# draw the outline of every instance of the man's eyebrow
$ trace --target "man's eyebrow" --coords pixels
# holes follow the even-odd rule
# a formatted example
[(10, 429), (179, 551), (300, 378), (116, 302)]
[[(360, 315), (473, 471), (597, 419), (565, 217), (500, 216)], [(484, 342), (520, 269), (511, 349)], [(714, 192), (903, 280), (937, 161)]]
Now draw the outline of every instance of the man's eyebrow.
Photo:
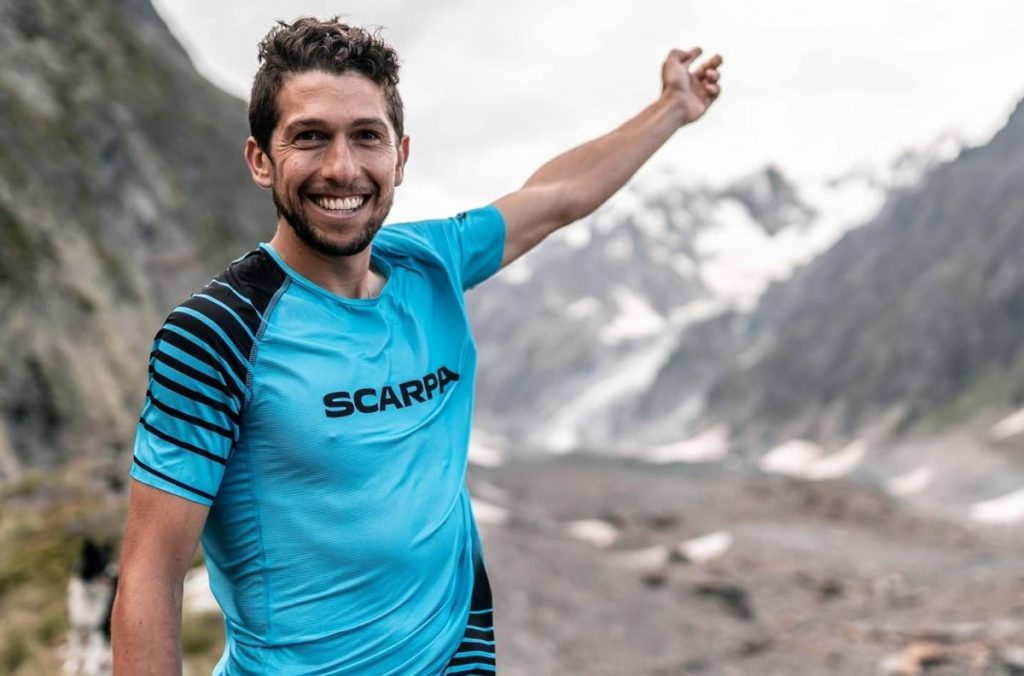
[(294, 130), (307, 127), (324, 127), (328, 126), (327, 122), (320, 118), (308, 117), (291, 121), (285, 126), (283, 131), (286, 134)]
[[(294, 120), (288, 123), (282, 130), (282, 136), (286, 137), (299, 130), (310, 128), (326, 128), (331, 125), (326, 120), (316, 117), (306, 117)], [(386, 121), (380, 117), (362, 117), (354, 120), (350, 123), (352, 127), (361, 127), (366, 128), (370, 127), (378, 129), (386, 136), (390, 137), (390, 127)]]
[(365, 127), (379, 127), (384, 131), (388, 131), (389, 127), (387, 123), (383, 118), (377, 117), (364, 117), (356, 119), (352, 122), (352, 126)]

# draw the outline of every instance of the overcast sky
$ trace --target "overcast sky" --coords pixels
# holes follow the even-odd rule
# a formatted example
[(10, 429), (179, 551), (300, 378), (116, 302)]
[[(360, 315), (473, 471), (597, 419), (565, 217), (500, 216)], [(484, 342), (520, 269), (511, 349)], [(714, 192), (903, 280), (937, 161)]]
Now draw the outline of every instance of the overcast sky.
[(205, 0), (155, 0), (156, 6), (204, 75), (225, 89), (245, 99), (256, 67), (256, 45), (275, 19), (343, 13), (354, 23), (384, 26), (384, 36), (399, 50), (403, 66), (401, 87), (412, 148), (406, 183), (397, 192), (394, 219), (435, 216), (486, 203), (517, 187), (539, 165), (561, 151), (613, 128), (657, 98), (661, 62), (670, 48), (700, 46), (724, 56), (722, 97), (702, 120), (678, 133), (652, 160), (649, 171), (671, 166), (688, 179), (719, 183), (773, 162), (800, 181), (884, 163), (906, 146), (923, 146), (946, 131), (957, 131), (973, 144), (986, 140), (1004, 121), (1024, 91), (1024, 7), (1022, 0), (862, 0), (839, 3), (822, 0), (706, 0), (702, 2), (639, 0), (521, 0), (517, 2), (360, 0), (340, 3), (319, 0), (224, 2)]

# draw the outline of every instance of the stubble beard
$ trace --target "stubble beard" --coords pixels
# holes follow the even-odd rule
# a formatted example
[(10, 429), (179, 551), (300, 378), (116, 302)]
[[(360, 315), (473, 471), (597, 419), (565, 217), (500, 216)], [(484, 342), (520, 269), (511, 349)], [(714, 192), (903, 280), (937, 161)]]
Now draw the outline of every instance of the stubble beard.
[(328, 256), (352, 256), (363, 252), (372, 242), (376, 234), (380, 230), (392, 204), (391, 198), (380, 212), (371, 214), (370, 219), (363, 230), (355, 240), (344, 245), (333, 242), (323, 233), (311, 225), (300, 201), (297, 212), (287, 206), (275, 187), (272, 190), (272, 198), (279, 215), (283, 217), (303, 243), (318, 253)]

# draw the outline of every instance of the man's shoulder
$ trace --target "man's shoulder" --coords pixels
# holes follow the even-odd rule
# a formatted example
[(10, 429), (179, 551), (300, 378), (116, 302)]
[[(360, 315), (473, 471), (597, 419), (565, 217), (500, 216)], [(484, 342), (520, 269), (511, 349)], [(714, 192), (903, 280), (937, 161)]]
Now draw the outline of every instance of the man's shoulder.
[(460, 239), (460, 235), (466, 228), (475, 229), (484, 229), (493, 227), (497, 223), (503, 224), (500, 213), (492, 204), (484, 207), (462, 211), (453, 216), (395, 223), (384, 226), (375, 239), (389, 248), (410, 252), (429, 251), (443, 254)]
[(263, 248), (257, 248), (231, 262), (226, 269), (172, 310), (167, 317), (158, 336), (163, 336), (172, 333), (194, 342), (218, 347), (217, 352), (225, 356), (240, 356), (246, 359), (272, 300), (287, 278), (287, 274), (275, 260)]
[(414, 221), (387, 224), (378, 232), (374, 240), (374, 245), (377, 251), (383, 251), (394, 257), (407, 257), (411, 258), (435, 260), (439, 259), (438, 244), (437, 240), (446, 219)]

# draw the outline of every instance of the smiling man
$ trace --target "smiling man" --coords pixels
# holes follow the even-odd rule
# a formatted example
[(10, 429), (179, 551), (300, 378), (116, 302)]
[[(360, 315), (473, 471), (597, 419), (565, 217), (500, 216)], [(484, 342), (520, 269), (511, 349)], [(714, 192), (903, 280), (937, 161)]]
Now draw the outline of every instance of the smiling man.
[(719, 94), (718, 55), (697, 66), (700, 50), (672, 51), (662, 67), (662, 95), (619, 129), (549, 161), (518, 191), (449, 219), (383, 226), (409, 156), (409, 138), (404, 134), (396, 53), (376, 36), (340, 22), (305, 19), (276, 26), (260, 45), (261, 66), (253, 83), (245, 157), (257, 185), (271, 190), (278, 217), (274, 238), (241, 258), (170, 314), (153, 343), (148, 390), (136, 438), (130, 502), (113, 623), (114, 671), (125, 674), (180, 674), (182, 580), (201, 538), (214, 594), (224, 612), (227, 641), (217, 674), (470, 674), (495, 672), (495, 647), (490, 590), (465, 480), (476, 356), (462, 295), (558, 229), (590, 213), (615, 192), (678, 128), (699, 118)]

